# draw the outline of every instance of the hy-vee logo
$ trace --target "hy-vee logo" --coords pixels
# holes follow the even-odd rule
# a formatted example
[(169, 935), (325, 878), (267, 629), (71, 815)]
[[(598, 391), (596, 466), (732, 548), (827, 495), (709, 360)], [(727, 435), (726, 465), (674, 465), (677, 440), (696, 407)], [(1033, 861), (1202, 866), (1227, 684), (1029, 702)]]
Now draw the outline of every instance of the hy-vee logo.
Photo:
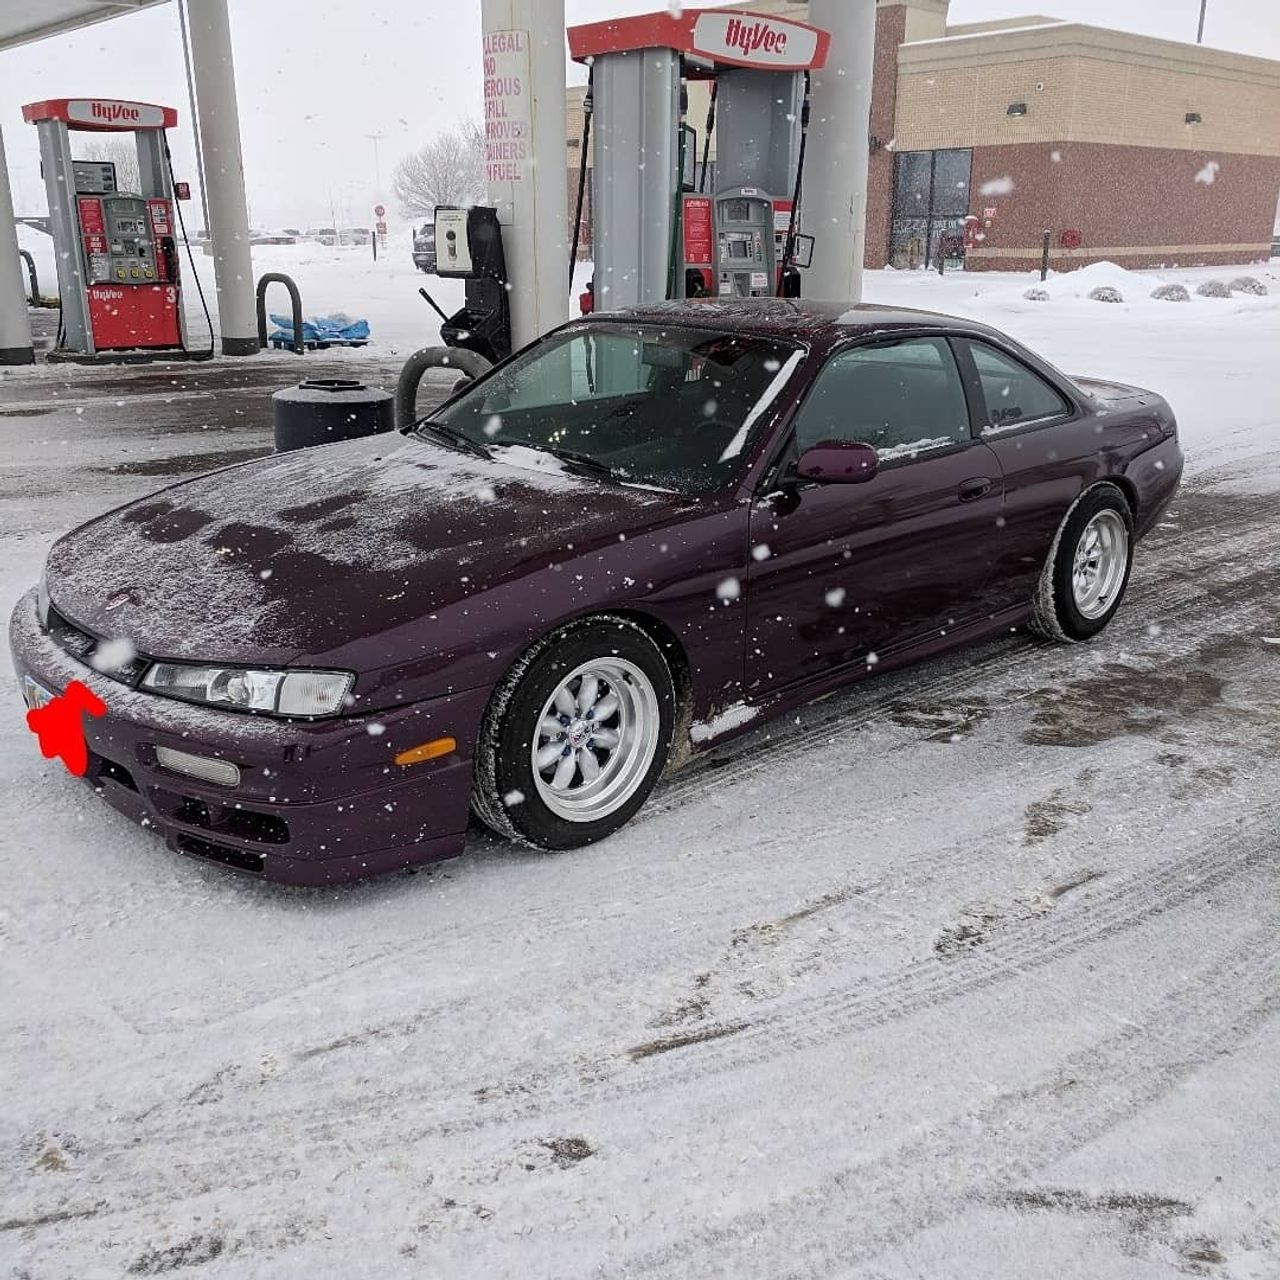
[(66, 121), (105, 130), (114, 128), (127, 130), (132, 127), (153, 128), (163, 127), (165, 123), (165, 108), (152, 104), (106, 99), (74, 99), (67, 102)]
[(735, 17), (728, 20), (725, 35), (725, 43), (738, 49), (747, 57), (760, 50), (770, 53), (785, 54), (788, 34), (785, 30), (778, 30), (761, 21), (756, 21), (750, 25)]
[(108, 123), (119, 121), (139, 122), (142, 114), (137, 107), (121, 102), (92, 101), (90, 105), (90, 111), (93, 119)]
[(726, 12), (704, 11), (696, 20), (693, 36), (693, 51), (740, 64), (783, 69), (797, 68), (810, 65), (817, 51), (817, 31), (805, 25)]

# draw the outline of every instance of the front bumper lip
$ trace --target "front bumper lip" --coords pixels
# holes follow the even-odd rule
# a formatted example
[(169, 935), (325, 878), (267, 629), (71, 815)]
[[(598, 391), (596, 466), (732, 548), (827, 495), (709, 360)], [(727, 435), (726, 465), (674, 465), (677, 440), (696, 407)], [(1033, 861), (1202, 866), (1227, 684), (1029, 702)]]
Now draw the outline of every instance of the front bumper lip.
[[(25, 676), (58, 693), (74, 678), (89, 686), (109, 707), (105, 717), (85, 719), (91, 766), (85, 778), (115, 809), (161, 832), (170, 848), (284, 882), (320, 884), (363, 877), (461, 853), (468, 819), (474, 739), (487, 699), (487, 690), (473, 690), (382, 712), (337, 720), (292, 722), (219, 711), (131, 689), (75, 661), (40, 628), (34, 590), (20, 600), (10, 622), (10, 642), (19, 686)], [(155, 757), (156, 745), (232, 761), (241, 769), (241, 786), (230, 788), (204, 783), (161, 768)], [(446, 733), (459, 742), (455, 754), (406, 769), (392, 763), (397, 752)]]

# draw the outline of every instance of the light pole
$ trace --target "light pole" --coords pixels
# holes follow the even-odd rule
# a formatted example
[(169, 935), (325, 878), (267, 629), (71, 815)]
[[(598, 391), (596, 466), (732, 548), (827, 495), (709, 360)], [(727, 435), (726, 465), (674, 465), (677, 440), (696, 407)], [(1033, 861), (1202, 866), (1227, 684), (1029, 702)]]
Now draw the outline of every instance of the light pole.
[(1207, 0), (1201, 0), (1198, 30), (1197, 35), (1197, 44), (1202, 44), (1204, 30)]
[(375, 132), (366, 136), (373, 144), (375, 176), (375, 196), (380, 198), (382, 194), (380, 172), (379, 149), (378, 144), (385, 134), (381, 132)]

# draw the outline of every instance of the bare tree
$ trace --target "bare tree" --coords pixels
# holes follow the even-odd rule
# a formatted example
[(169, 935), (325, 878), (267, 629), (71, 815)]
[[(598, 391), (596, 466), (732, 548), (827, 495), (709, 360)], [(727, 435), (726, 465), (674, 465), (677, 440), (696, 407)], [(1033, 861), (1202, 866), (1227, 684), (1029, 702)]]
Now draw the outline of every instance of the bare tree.
[(112, 138), (99, 138), (85, 144), (77, 158), (95, 161), (108, 161), (114, 163), (116, 171), (116, 183), (118, 191), (137, 194), (141, 189), (141, 182), (136, 145), (131, 139), (116, 137)]
[(401, 159), (396, 165), (393, 175), (392, 188), (403, 214), (408, 217), (431, 213), (437, 205), (471, 205), (483, 198), (486, 188), (484, 174), (485, 137), (482, 129), (474, 122), (466, 121)]

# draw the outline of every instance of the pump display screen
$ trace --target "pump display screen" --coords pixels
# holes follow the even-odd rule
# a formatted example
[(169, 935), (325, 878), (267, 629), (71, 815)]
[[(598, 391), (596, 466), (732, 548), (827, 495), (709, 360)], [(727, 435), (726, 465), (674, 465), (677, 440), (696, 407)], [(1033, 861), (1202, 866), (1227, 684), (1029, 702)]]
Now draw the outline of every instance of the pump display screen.
[(724, 221), (737, 222), (752, 222), (751, 202), (745, 199), (735, 199), (721, 202), (721, 214)]
[(72, 165), (75, 190), (77, 194), (111, 194), (117, 190), (116, 168), (114, 162), (73, 160)]
[(747, 238), (729, 237), (726, 245), (727, 257), (732, 260), (749, 260), (753, 257), (751, 241)]

